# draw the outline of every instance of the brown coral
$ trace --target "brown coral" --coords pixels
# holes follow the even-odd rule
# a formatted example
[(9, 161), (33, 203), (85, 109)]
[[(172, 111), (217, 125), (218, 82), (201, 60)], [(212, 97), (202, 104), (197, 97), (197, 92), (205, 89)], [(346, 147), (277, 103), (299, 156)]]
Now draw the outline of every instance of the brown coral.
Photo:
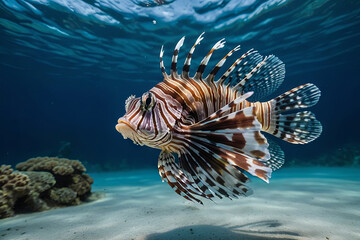
[(91, 184), (93, 183), (93, 179), (88, 175), (87, 174), (84, 174), (80, 175), (75, 175), (72, 177), (72, 181), (73, 183), (69, 185), (69, 189), (70, 188), (73, 190), (80, 196), (84, 195), (90, 192), (91, 190)]
[(29, 177), (21, 173), (17, 172), (13, 172), (13, 168), (12, 170), (10, 165), (1, 165), (0, 170), (0, 175), (2, 176), (2, 180), (0, 186), (1, 187), (3, 191), (11, 192), (11, 193), (16, 195), (16, 197), (20, 197), (24, 195), (29, 191), (28, 186), (28, 184), (30, 181)]
[(38, 157), (36, 158), (32, 158), (23, 163), (19, 163), (16, 167), (18, 170), (35, 171), (47, 171), (55, 175), (56, 183), (55, 187), (61, 188), (66, 187), (70, 188), (77, 193), (78, 197), (82, 197), (91, 191), (91, 184), (93, 183), (93, 179), (88, 175), (83, 173), (86, 169), (79, 160), (72, 160), (64, 158), (52, 157)]
[(12, 206), (12, 202), (8, 195), (2, 190), (0, 190), (0, 219), (3, 218), (9, 217), (14, 215), (14, 212)]
[(53, 157), (37, 157), (18, 164), (16, 168), (22, 172), (13, 171), (9, 165), (2, 165), (0, 168), (0, 218), (12, 216), (15, 212), (34, 211), (39, 211), (46, 210), (53, 207), (59, 207), (69, 205), (78, 205), (90, 195), (93, 179), (88, 175), (83, 173), (87, 170), (80, 161), (63, 158)]
[(49, 189), (55, 185), (56, 181), (54, 177), (51, 173), (47, 172), (39, 171), (40, 172), (30, 171), (23, 171), (22, 173), (26, 175), (30, 178), (30, 185), (33, 189), (35, 191), (39, 193), (45, 192), (45, 191)]
[(51, 199), (59, 204), (70, 205), (76, 205), (80, 203), (79, 199), (77, 199), (77, 193), (71, 189), (69, 188), (63, 187), (65, 188), (57, 188), (51, 189), (50, 193), (50, 197)]
[(9, 165), (1, 165), (0, 168), (1, 183), (0, 184), (0, 218), (3, 218), (11, 216), (14, 214), (14, 207), (17, 200), (27, 195), (31, 191), (29, 184), (30, 180), (28, 176), (18, 172), (14, 172)]
[(25, 162), (20, 163), (16, 165), (16, 169), (23, 171), (46, 171), (59, 175), (69, 175), (75, 173), (81, 173), (86, 171), (86, 169), (80, 161), (76, 160), (72, 160), (64, 158), (52, 157), (35, 157), (37, 158), (32, 158), (28, 160)]

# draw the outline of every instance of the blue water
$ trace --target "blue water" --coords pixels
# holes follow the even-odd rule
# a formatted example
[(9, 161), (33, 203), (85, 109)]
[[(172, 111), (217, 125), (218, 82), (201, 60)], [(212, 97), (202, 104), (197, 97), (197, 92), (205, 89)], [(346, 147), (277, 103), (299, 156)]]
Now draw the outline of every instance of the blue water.
[(199, 34), (205, 30), (205, 38), (194, 54), (191, 71), (195, 71), (199, 62), (215, 42), (226, 37), (226, 49), (216, 52), (209, 65), (219, 60), (227, 51), (240, 44), (243, 52), (255, 47), (262, 55), (276, 54), (286, 65), (286, 78), (279, 90), (272, 97), (299, 85), (310, 82), (316, 84), (322, 91), (320, 102), (311, 109), (323, 125), (323, 132), (319, 139), (307, 145), (298, 146), (278, 141), (285, 152), (287, 164), (311, 163), (314, 158), (323, 158), (325, 163), (328, 156), (349, 145), (356, 149), (359, 144), (358, 137), (360, 133), (358, 125), (360, 108), (358, 102), (360, 58), (360, 1), (317, 0), (313, 1), (294, 0), (244, 1), (231, 0), (217, 1), (146, 1), (126, 0), (122, 1), (98, 0), (93, 1), (49, 0), (1, 0), (0, 5), (0, 163), (15, 164), (31, 157), (49, 155), (53, 156), (61, 154), (72, 159), (80, 159), (92, 170), (107, 170), (127, 168), (152, 168), (156, 171), (158, 151), (145, 147), (136, 146), (129, 140), (125, 141), (114, 127), (118, 118), (124, 114), (124, 101), (131, 94), (140, 95), (163, 79), (158, 65), (160, 48), (164, 44), (166, 68), (170, 69), (170, 58), (175, 44), (183, 36), (187, 36), (179, 58), (179, 63), (183, 62), (185, 55)]
[[(360, 205), (360, 147), (359, 134), (360, 105), (358, 100), (360, 85), (360, 0), (215, 0), (203, 1), (181, 0), (0, 0), (0, 164), (15, 164), (36, 156), (61, 156), (82, 161), (94, 179), (92, 191), (102, 198), (75, 206), (34, 213), (18, 214), (13, 217), (0, 220), (0, 239), (117, 239), (257, 239), (359, 239)], [(216, 63), (231, 49), (240, 44), (242, 49), (226, 63), (225, 69), (241, 54), (253, 48), (263, 55), (275, 54), (286, 64), (286, 80), (269, 99), (297, 86), (310, 82), (315, 84), (323, 91), (319, 103), (310, 109), (323, 124), (323, 132), (317, 140), (306, 145), (295, 145), (272, 138), (285, 151), (285, 167), (273, 173), (269, 184), (254, 177), (249, 185), (255, 191), (252, 196), (231, 201), (227, 199), (204, 200), (204, 206), (190, 202), (179, 196), (159, 177), (157, 167), (158, 150), (134, 145), (131, 140), (126, 140), (115, 130), (116, 120), (124, 114), (125, 99), (132, 94), (139, 96), (163, 79), (159, 66), (159, 54), (162, 44), (165, 50), (164, 61), (169, 72), (173, 47), (182, 36), (186, 36), (178, 61), (181, 65), (189, 49), (203, 31), (205, 38), (194, 52), (190, 73), (195, 73), (198, 64), (214, 43), (223, 38), (227, 39), (225, 48), (215, 52), (209, 65)]]

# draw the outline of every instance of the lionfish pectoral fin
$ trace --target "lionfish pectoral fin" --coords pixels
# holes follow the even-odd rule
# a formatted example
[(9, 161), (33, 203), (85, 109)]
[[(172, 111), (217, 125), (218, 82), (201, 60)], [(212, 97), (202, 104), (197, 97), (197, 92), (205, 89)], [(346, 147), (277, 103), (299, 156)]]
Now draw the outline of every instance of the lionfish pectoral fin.
[(269, 145), (268, 149), (270, 153), (270, 159), (269, 159), (264, 162), (264, 166), (265, 165), (271, 168), (273, 172), (278, 169), (284, 164), (285, 160), (285, 155), (281, 148), (275, 141), (268, 138), (267, 140)]
[(240, 196), (247, 196), (252, 194), (252, 190), (247, 186), (245, 185), (250, 179), (243, 173), (230, 164), (218, 158), (212, 150), (212, 147), (204, 145), (197, 139), (191, 138), (189, 139), (184, 136), (183, 140), (183, 149), (179, 156), (179, 161), (182, 167), (194, 181), (194, 182), (204, 194), (210, 198), (216, 197), (221, 198), (226, 197), (231, 199)]
[(322, 124), (316, 119), (314, 114), (309, 111), (305, 111), (287, 114), (280, 114), (283, 112), (310, 107), (317, 103), (321, 94), (319, 89), (313, 84), (306, 84), (295, 88), (277, 97), (269, 102), (272, 107), (273, 115), (271, 119), (270, 126), (267, 132), (288, 142), (296, 144), (304, 144), (314, 140), (322, 133)]
[[(267, 140), (260, 132), (261, 128), (261, 124), (257, 120), (255, 108), (251, 107), (245, 108), (239, 111), (224, 115), (228, 108), (237, 103), (238, 98), (204, 120), (183, 129), (183, 141), (187, 149), (191, 148), (194, 156), (201, 154), (205, 155), (200, 159), (206, 159), (205, 162), (212, 158), (215, 163), (229, 164), (247, 171), (251, 174), (258, 177), (267, 182), (268, 182), (271, 175), (272, 169), (264, 164), (270, 157)], [(245, 98), (252, 94), (248, 94)]]
[(184, 172), (183, 172), (175, 161), (175, 158), (172, 153), (164, 151), (163, 150), (160, 154), (158, 161), (158, 165), (159, 173), (163, 181), (166, 181), (175, 192), (183, 197), (188, 200), (198, 202), (196, 203), (204, 204), (199, 200), (194, 195), (206, 198), (210, 198), (193, 182), (193, 180), (188, 178)]

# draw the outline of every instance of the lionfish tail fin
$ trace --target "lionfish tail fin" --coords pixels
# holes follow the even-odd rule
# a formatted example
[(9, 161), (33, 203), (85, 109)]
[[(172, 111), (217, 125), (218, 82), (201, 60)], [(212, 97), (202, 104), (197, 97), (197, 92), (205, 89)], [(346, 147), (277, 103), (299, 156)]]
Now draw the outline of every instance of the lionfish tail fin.
[(316, 119), (314, 114), (308, 111), (304, 111), (290, 114), (280, 114), (283, 112), (310, 107), (316, 104), (320, 97), (320, 90), (313, 84), (306, 84), (295, 88), (281, 95), (270, 101), (270, 102), (273, 107), (270, 126), (267, 132), (281, 139), (294, 144), (305, 144), (314, 140), (319, 137), (322, 131), (322, 124)]

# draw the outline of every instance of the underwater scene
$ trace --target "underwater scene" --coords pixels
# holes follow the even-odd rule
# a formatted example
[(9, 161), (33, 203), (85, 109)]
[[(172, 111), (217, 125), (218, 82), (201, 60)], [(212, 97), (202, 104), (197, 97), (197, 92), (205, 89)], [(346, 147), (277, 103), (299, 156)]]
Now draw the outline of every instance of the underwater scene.
[(0, 240), (91, 239), (121, 240), (236, 239), (250, 240), (287, 239), (360, 240), (360, 105), (358, 100), (360, 85), (360, 0), (210, 0), (206, 1), (168, 0), (0, 0)]

